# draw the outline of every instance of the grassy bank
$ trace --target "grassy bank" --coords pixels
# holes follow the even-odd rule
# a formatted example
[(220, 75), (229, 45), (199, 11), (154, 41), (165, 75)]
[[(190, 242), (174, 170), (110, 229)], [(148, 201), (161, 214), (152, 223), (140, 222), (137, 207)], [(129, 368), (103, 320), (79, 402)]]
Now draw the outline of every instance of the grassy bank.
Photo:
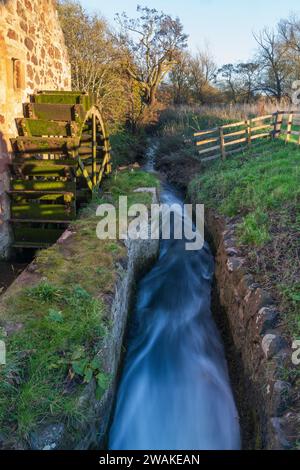
[(97, 205), (102, 202), (116, 203), (119, 195), (127, 195), (131, 202), (151, 203), (150, 194), (134, 193), (135, 188), (159, 185), (155, 177), (139, 170), (114, 174), (105, 183), (103, 189), (105, 197), (96, 196), (90, 205), (82, 212), (81, 217), (70, 226), (73, 234), (65, 241), (39, 253), (32, 268), (35, 283), (20, 285), (5, 295), (0, 304), (0, 339), (5, 341), (7, 353), (6, 366), (0, 366), (0, 436), (13, 447), (15, 441), (27, 440), (31, 434), (40, 424), (62, 422), (76, 435), (76, 430), (89, 420), (88, 405), (78, 401), (83, 389), (91, 381), (95, 381), (97, 397), (101, 397), (111, 379), (106, 372), (107, 367), (100, 352), (103, 342), (111, 330), (110, 311), (110, 303), (113, 296), (118, 264), (127, 253), (123, 243), (111, 240), (101, 241), (96, 238), (96, 227), (99, 219), (95, 214)]
[(238, 241), (248, 258), (252, 270), (256, 277), (269, 289), (273, 289), (281, 308), (284, 320), (292, 336), (300, 338), (300, 262), (299, 258), (300, 246), (299, 232), (300, 228), (300, 148), (292, 144), (287, 145), (279, 141), (269, 142), (229, 158), (225, 162), (217, 161), (209, 164), (189, 185), (189, 193), (193, 200), (205, 203), (206, 207), (214, 208), (220, 213), (230, 217), (235, 217), (238, 223)]
[(202, 166), (192, 139), (193, 133), (198, 130), (211, 128), (253, 116), (255, 109), (229, 108), (216, 107), (211, 109), (180, 108), (167, 110), (162, 114), (159, 126), (160, 142), (158, 167), (164, 170), (173, 183), (180, 182), (188, 187), (189, 197), (198, 202), (215, 209), (220, 213), (233, 218), (238, 222), (238, 241), (242, 250), (248, 261), (250, 269), (258, 280), (275, 296), (282, 312), (283, 322), (292, 338), (300, 338), (300, 262), (299, 258), (300, 246), (299, 232), (300, 228), (300, 148), (292, 144), (286, 144), (278, 139), (272, 142), (267, 141), (228, 158), (224, 163), (220, 159)]

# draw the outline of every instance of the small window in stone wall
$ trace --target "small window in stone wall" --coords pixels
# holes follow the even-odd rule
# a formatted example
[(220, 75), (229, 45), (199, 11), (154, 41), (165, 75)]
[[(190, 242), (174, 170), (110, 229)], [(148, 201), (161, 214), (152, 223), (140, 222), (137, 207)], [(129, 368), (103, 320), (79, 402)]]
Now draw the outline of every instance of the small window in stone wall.
[(13, 86), (15, 91), (19, 90), (23, 88), (23, 81), (24, 83), (23, 76), (23, 70), (22, 66), (21, 61), (15, 58), (12, 59), (13, 75)]

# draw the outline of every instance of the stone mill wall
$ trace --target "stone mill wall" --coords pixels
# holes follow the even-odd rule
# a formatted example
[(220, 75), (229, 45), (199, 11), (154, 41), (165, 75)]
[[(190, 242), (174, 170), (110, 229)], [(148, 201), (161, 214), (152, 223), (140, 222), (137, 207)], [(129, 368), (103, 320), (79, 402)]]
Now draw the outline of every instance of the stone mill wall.
[(7, 221), (9, 217), (9, 204), (5, 191), (9, 185), (8, 166), (9, 160), (11, 156), (9, 138), (16, 136), (15, 117), (22, 117), (22, 103), (28, 101), (29, 95), (40, 90), (71, 90), (71, 74), (67, 51), (58, 18), (55, 0), (0, 0), (0, 257), (6, 255), (9, 244), (9, 229)]

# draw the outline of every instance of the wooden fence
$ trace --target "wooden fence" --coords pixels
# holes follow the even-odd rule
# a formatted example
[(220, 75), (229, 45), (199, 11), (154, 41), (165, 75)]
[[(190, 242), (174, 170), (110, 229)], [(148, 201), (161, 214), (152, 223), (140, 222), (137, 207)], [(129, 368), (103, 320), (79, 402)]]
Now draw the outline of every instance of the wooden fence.
[(196, 132), (194, 135), (196, 145), (199, 149), (199, 154), (201, 157), (202, 161), (208, 161), (220, 158), (224, 159), (228, 156), (240, 151), (265, 139), (285, 138), (285, 142), (293, 142), (300, 145), (300, 111), (279, 111), (273, 114), (258, 117), (234, 123), (227, 124), (216, 128)]

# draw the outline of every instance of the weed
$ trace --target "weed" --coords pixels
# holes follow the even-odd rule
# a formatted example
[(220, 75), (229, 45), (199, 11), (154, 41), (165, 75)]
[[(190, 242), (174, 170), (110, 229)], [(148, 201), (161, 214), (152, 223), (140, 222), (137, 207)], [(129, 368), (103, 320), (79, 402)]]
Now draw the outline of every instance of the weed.
[(53, 302), (60, 297), (61, 293), (61, 291), (56, 287), (46, 282), (41, 282), (41, 283), (34, 287), (30, 288), (27, 289), (26, 292), (28, 296), (39, 301), (43, 303), (49, 302)]

